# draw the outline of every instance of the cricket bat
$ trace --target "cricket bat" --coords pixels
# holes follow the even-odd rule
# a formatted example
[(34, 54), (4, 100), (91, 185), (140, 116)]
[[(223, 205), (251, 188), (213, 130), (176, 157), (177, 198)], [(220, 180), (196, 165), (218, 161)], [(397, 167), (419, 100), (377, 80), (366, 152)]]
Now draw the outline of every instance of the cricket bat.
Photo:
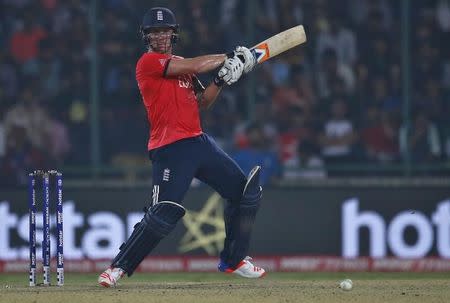
[(304, 29), (302, 25), (298, 25), (275, 35), (259, 43), (250, 49), (257, 61), (257, 65), (288, 50), (296, 46), (306, 42), (306, 35)]

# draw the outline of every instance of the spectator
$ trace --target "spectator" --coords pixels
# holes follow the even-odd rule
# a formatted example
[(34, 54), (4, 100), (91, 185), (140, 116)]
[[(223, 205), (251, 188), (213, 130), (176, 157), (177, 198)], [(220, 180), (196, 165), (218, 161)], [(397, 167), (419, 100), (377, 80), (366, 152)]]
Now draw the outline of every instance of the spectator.
[(331, 96), (332, 89), (332, 85), (337, 81), (347, 95), (353, 94), (355, 87), (355, 76), (352, 70), (348, 65), (338, 62), (336, 52), (332, 49), (324, 50), (317, 77), (318, 93), (321, 98), (327, 98)]
[(232, 154), (232, 158), (236, 161), (243, 170), (245, 174), (248, 174), (255, 165), (259, 165), (262, 167), (261, 176), (261, 184), (267, 184), (280, 176), (280, 165), (276, 153), (270, 150), (270, 146), (263, 129), (259, 124), (252, 124), (247, 129), (248, 147), (243, 149), (238, 150)]
[(27, 184), (27, 173), (32, 170), (38, 167), (45, 167), (46, 162), (43, 153), (33, 145), (27, 134), (27, 129), (19, 124), (12, 124), (7, 135), (7, 145), (5, 157), (1, 169), (4, 176), (3, 180), (6, 184), (2, 185), (23, 185)]
[[(254, 117), (253, 122), (246, 121), (240, 117), (241, 123), (235, 127), (234, 137), (234, 141), (237, 148), (242, 149), (248, 148), (250, 144), (248, 134), (248, 130), (251, 125), (260, 125), (264, 133), (264, 137), (268, 140), (268, 143), (276, 141), (277, 133), (276, 125), (273, 119), (273, 111), (270, 106), (270, 104), (264, 103), (259, 103), (254, 105)], [(274, 150), (276, 149), (273, 145), (270, 145), (270, 149)]]
[(290, 72), (290, 65), (286, 58), (274, 58), (273, 62), (268, 63), (271, 69), (272, 82), (273, 82), (275, 86), (280, 86), (288, 84), (291, 75)]
[(390, 3), (386, 0), (380, 0), (376, 1), (370, 0), (349, 0), (348, 3), (349, 11), (349, 15), (353, 20), (356, 26), (366, 25), (367, 26), (374, 31), (376, 31), (378, 26), (379, 30), (387, 30), (392, 23), (392, 3)]
[(360, 57), (366, 62), (370, 63), (370, 59), (373, 49), (372, 50), (374, 38), (383, 38), (387, 39), (391, 38), (387, 24), (387, 14), (383, 13), (382, 9), (371, 7), (369, 6), (366, 20), (358, 28), (357, 41), (358, 39), (359, 45)]
[(305, 111), (296, 106), (289, 106), (286, 111), (278, 114), (277, 116), (278, 130), (279, 128), (277, 141), (279, 157), (284, 169), (288, 169), (297, 165), (298, 165), (298, 157), (297, 148), (298, 144), (304, 140), (311, 139), (316, 135), (314, 131), (311, 112)]
[(19, 102), (8, 110), (5, 116), (5, 126), (7, 138), (12, 138), (10, 134), (13, 128), (19, 126), (25, 129), (27, 138), (33, 146), (38, 149), (44, 150), (48, 141), (48, 135), (51, 125), (49, 117), (43, 105), (37, 98), (32, 88), (26, 87), (23, 91)]
[(60, 58), (56, 54), (56, 49), (53, 44), (54, 40), (48, 39), (41, 40), (39, 44), (39, 60), (36, 65), (36, 71), (35, 76), (38, 76), (40, 80), (40, 86), (42, 89), (42, 95), (46, 97), (53, 97), (57, 95), (61, 86), (61, 62)]
[(401, 101), (398, 97), (393, 95), (390, 88), (387, 78), (382, 74), (377, 74), (372, 77), (370, 82), (372, 94), (369, 97), (368, 105), (372, 106), (372, 105), (377, 107), (385, 111), (396, 112), (400, 112), (401, 106)]
[(12, 36), (10, 43), (10, 50), (13, 57), (17, 63), (22, 64), (26, 63), (29, 61), (37, 58), (39, 50), (39, 42), (47, 35), (44, 29), (37, 24), (33, 18), (33, 14), (29, 11), (25, 13), (25, 15), (22, 26), (20, 26)]
[(375, 125), (363, 129), (361, 135), (361, 139), (364, 145), (368, 159), (375, 162), (381, 163), (392, 162), (398, 159), (399, 150), (398, 145), (398, 124), (394, 114), (382, 110), (380, 117), (379, 122)]
[(448, 111), (449, 107), (446, 109), (444, 95), (441, 91), (442, 87), (440, 83), (436, 77), (429, 76), (424, 82), (418, 94), (417, 99), (415, 105), (421, 108), (425, 109), (428, 115), (429, 119), (435, 123), (437, 127), (443, 129), (448, 122)]
[(352, 149), (358, 137), (354, 129), (352, 121), (347, 116), (347, 105), (343, 99), (336, 98), (331, 105), (331, 115), (328, 121), (325, 122), (323, 133), (319, 137), (319, 142), (322, 148), (322, 154), (325, 158), (326, 164), (337, 164), (348, 163), (352, 161)]
[(311, 179), (321, 179), (326, 178), (327, 174), (324, 167), (324, 163), (320, 156), (319, 148), (313, 141), (309, 140), (305, 140), (300, 142), (297, 149), (298, 155), (298, 161), (296, 165), (285, 170), (284, 169), (283, 176), (284, 179), (296, 179), (300, 178)]
[(329, 23), (327, 27), (319, 33), (316, 50), (316, 60), (319, 61), (323, 54), (328, 49), (333, 49), (337, 56), (337, 60), (339, 64), (344, 64), (348, 66), (354, 65), (357, 59), (357, 45), (356, 36), (354, 32), (344, 26), (342, 21), (339, 16), (333, 15), (329, 19)]
[(379, 35), (375, 35), (368, 43), (368, 54), (365, 55), (369, 56), (364, 60), (368, 63), (369, 74), (387, 74), (392, 60), (393, 60), (393, 54), (390, 53), (390, 45), (389, 40), (386, 35), (381, 34)]
[(4, 50), (0, 50), (0, 86), (1, 96), (4, 98), (12, 98), (16, 96), (18, 92), (19, 88), (19, 73), (13, 59), (11, 55), (7, 53), (6, 54)]
[(436, 20), (441, 30), (446, 32), (450, 32), (450, 5), (448, 1), (446, 0), (438, 0), (436, 6), (436, 12), (435, 10), (436, 16)]
[(67, 127), (62, 121), (61, 116), (64, 114), (54, 111), (50, 118), (50, 127), (48, 133), (48, 145), (46, 151), (54, 164), (55, 167), (64, 164), (64, 161), (69, 153), (71, 149), (71, 145)]
[(226, 49), (230, 49), (237, 44), (242, 42), (245, 38), (244, 31), (241, 29), (245, 28), (245, 17), (247, 2), (243, 1), (233, 0), (222, 0), (220, 4), (220, 18), (219, 22), (220, 36), (224, 38), (222, 42)]
[(301, 68), (299, 68), (291, 72), (290, 78), (291, 78), (290, 82), (279, 86), (274, 90), (273, 101), (276, 112), (282, 112), (286, 111), (290, 107), (298, 107), (306, 111), (311, 111), (317, 102), (316, 96), (312, 86), (310, 80), (307, 75), (303, 72)]
[(400, 130), (399, 143), (402, 156), (405, 157), (409, 149), (411, 160), (415, 163), (432, 163), (441, 158), (441, 144), (438, 130), (434, 123), (430, 121), (426, 113), (422, 108), (414, 114), (413, 124), (409, 127), (403, 125)]

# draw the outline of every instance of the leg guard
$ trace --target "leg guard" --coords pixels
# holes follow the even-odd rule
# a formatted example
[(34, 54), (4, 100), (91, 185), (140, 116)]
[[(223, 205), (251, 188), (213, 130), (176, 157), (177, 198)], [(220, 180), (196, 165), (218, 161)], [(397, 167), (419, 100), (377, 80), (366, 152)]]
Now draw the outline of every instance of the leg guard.
[(145, 257), (154, 249), (161, 239), (168, 235), (175, 227), (177, 222), (185, 215), (185, 211), (184, 207), (176, 203), (168, 201), (162, 201), (152, 206), (144, 216), (144, 217), (135, 227), (129, 239), (120, 246), (120, 251), (112, 262), (112, 267), (118, 267), (122, 269), (130, 276)]
[(225, 210), (224, 215), (226, 234), (226, 238), (224, 244), (224, 248), (221, 254), (221, 260), (231, 267), (235, 266), (247, 256), (252, 228), (255, 220), (256, 214), (259, 208), (262, 195), (262, 190), (259, 179), (261, 167), (256, 165), (249, 174), (247, 182), (244, 188), (242, 198), (239, 205), (234, 205), (230, 202)]

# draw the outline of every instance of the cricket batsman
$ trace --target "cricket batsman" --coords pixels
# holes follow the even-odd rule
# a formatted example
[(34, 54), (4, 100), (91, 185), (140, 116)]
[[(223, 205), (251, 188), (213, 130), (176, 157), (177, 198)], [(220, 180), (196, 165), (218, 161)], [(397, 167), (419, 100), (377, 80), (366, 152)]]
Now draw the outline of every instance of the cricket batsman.
[[(98, 283), (105, 287), (116, 286), (118, 280), (126, 274), (130, 277), (141, 262), (175, 227), (186, 211), (182, 205), (183, 199), (194, 177), (209, 185), (227, 201), (224, 213), (226, 236), (218, 267), (220, 272), (233, 273), (248, 278), (259, 278), (265, 276), (265, 270), (252, 264), (251, 258), (247, 256), (252, 228), (261, 201), (262, 191), (259, 180), (261, 167), (255, 166), (247, 178), (240, 168), (215, 142), (212, 138), (202, 131), (200, 124), (199, 109), (207, 109), (216, 99), (224, 85), (230, 85), (238, 81), (242, 74), (251, 71), (256, 63), (256, 59), (248, 48), (240, 46), (230, 53), (207, 55), (191, 58), (183, 58), (172, 54), (174, 45), (178, 39), (178, 26), (174, 15), (168, 8), (156, 7), (151, 9), (145, 14), (141, 28), (142, 38), (148, 49), (138, 60), (136, 68), (136, 78), (145, 107), (150, 128), (150, 137), (148, 143), (149, 157), (152, 162), (153, 192), (153, 202), (146, 211), (143, 218), (135, 227), (130, 237), (120, 247), (120, 251), (112, 261), (111, 266), (99, 276)], [(211, 84), (205, 88), (195, 75), (212, 71), (219, 69)]]

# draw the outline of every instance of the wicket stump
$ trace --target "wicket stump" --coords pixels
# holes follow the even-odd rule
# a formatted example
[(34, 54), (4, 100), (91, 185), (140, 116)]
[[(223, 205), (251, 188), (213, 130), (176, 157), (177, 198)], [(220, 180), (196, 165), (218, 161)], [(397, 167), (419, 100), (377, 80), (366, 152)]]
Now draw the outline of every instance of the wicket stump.
[(50, 284), (51, 242), (50, 239), (50, 217), (51, 191), (50, 189), (51, 179), (55, 178), (56, 200), (56, 228), (57, 238), (56, 249), (57, 271), (57, 285), (61, 287), (64, 283), (63, 243), (63, 209), (62, 204), (63, 184), (62, 174), (55, 170), (46, 171), (38, 170), (29, 174), (29, 185), (28, 189), (29, 197), (29, 234), (30, 256), (29, 286), (36, 286), (36, 266), (37, 262), (36, 255), (36, 217), (37, 209), (36, 196), (37, 178), (42, 178), (43, 201), (42, 206), (43, 232), (42, 249), (43, 271), (43, 286), (49, 286)]

